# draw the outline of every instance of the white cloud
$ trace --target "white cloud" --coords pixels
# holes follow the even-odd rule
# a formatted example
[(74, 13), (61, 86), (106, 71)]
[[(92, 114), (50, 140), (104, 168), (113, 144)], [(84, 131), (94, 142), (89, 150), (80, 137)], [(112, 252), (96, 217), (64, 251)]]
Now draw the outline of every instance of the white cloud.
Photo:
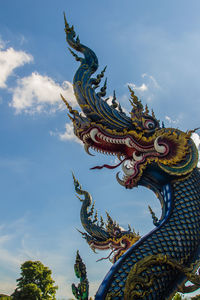
[(135, 85), (137, 84), (132, 83), (128, 83), (129, 86), (136, 91), (143, 92), (148, 90), (148, 88), (146, 84), (144, 83), (143, 83), (139, 86)]
[(165, 119), (171, 126), (172, 124), (175, 125), (179, 123), (179, 119), (174, 120), (170, 117), (169, 116), (165, 116)]
[(50, 131), (50, 135), (54, 136), (58, 136), (61, 141), (74, 141), (82, 145), (82, 143), (75, 135), (73, 129), (73, 124), (71, 123), (66, 123), (65, 126), (65, 131), (63, 133), (52, 131)]
[(60, 85), (51, 78), (47, 76), (44, 76), (34, 71), (31, 75), (17, 80), (17, 86), (12, 90), (13, 94), (12, 103), (11, 101), (10, 106), (14, 108), (17, 113), (25, 112), (31, 114), (45, 112), (51, 113), (64, 108), (60, 95), (61, 92), (68, 102), (74, 107), (77, 103), (75, 97), (73, 93), (73, 88), (71, 82), (65, 81)]
[(137, 85), (134, 83), (127, 83), (127, 85), (131, 87), (136, 93), (140, 97), (142, 97), (146, 99), (146, 101), (150, 102), (154, 98), (156, 91), (156, 90), (160, 89), (160, 87), (158, 83), (155, 78), (151, 75), (144, 73), (143, 75), (142, 73), (142, 78), (146, 79), (145, 80), (141, 85)]
[(6, 47), (4, 46), (6, 45), (5, 41), (2, 40), (0, 36), (0, 50)]
[(2, 49), (5, 47), (5, 43), (1, 40), (0, 41), (0, 68), (1, 72), (0, 81), (0, 88), (5, 88), (7, 87), (6, 82), (8, 77), (12, 74), (14, 69), (18, 67), (22, 66), (26, 63), (31, 63), (29, 62), (33, 61), (33, 57), (25, 52), (21, 51), (17, 51), (12, 48), (12, 47), (5, 50)]
[(149, 85), (153, 85), (155, 88), (160, 89), (160, 87), (158, 83), (155, 78), (151, 75), (146, 74), (148, 73), (143, 73), (142, 76), (142, 78), (145, 78), (146, 77), (149, 82)]

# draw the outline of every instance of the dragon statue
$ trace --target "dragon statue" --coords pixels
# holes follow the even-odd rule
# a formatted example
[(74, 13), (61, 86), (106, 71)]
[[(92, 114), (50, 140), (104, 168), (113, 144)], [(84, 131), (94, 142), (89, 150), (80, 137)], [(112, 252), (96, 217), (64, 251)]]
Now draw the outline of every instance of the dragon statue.
[[(160, 220), (156, 219), (152, 211), (155, 228), (149, 233), (133, 243), (123, 254), (115, 257), (115, 262), (101, 284), (95, 296), (95, 300), (110, 299), (116, 300), (123, 299), (156, 299), (160, 300), (171, 299), (176, 291), (189, 292), (193, 291), (200, 287), (200, 278), (196, 272), (199, 265), (198, 261), (200, 256), (200, 175), (197, 168), (198, 156), (198, 151), (191, 138), (192, 130), (187, 132), (172, 128), (164, 128), (156, 118), (154, 112), (150, 113), (148, 107), (144, 108), (141, 102), (130, 88), (130, 100), (132, 109), (128, 117), (116, 100), (115, 92), (110, 105), (106, 97), (106, 80), (100, 91), (96, 91), (104, 75), (105, 69), (95, 77), (91, 77), (98, 68), (98, 59), (92, 50), (81, 43), (72, 26), (70, 27), (65, 16), (65, 26), (66, 38), (69, 46), (84, 55), (80, 57), (70, 49), (71, 53), (80, 64), (73, 81), (74, 91), (77, 101), (83, 113), (73, 109), (66, 100), (62, 97), (69, 111), (69, 116), (73, 123), (75, 135), (83, 142), (86, 152), (91, 155), (90, 148), (103, 153), (110, 153), (116, 155), (119, 159), (119, 163), (115, 166), (104, 165), (95, 168), (106, 167), (112, 169), (121, 165), (124, 174), (121, 179), (118, 171), (116, 177), (118, 182), (126, 188), (131, 189), (139, 185), (149, 188), (155, 193), (161, 204), (162, 212)], [(120, 231), (119, 227), (113, 220), (110, 233), (107, 226), (95, 224), (89, 228), (88, 223), (84, 224), (85, 220), (89, 220), (89, 207), (91, 200), (88, 194), (82, 190), (77, 180), (74, 178), (76, 191), (85, 197), (82, 209), (82, 223), (88, 234), (84, 233), (86, 240), (90, 243), (114, 238), (115, 231), (122, 237), (134, 232)], [(192, 282), (190, 286), (184, 285), (188, 280)]]

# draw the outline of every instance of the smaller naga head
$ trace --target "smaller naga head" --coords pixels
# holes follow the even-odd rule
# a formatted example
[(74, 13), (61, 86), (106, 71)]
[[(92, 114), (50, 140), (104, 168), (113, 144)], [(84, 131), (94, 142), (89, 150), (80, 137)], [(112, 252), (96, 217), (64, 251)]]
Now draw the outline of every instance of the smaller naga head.
[[(102, 216), (99, 221), (97, 214), (97, 210), (94, 214), (94, 203), (92, 203), (92, 199), (90, 194), (86, 191), (82, 190), (82, 188), (75, 176), (73, 175), (75, 189), (77, 193), (77, 197), (82, 203), (80, 215), (82, 225), (86, 232), (79, 231), (87, 242), (93, 251), (96, 252), (96, 250), (109, 250), (111, 251), (108, 257), (100, 259), (109, 259), (113, 264), (117, 261), (121, 255), (125, 253), (131, 246), (137, 242), (140, 238), (139, 234), (135, 234), (134, 228), (132, 231), (129, 224), (128, 229), (129, 230), (125, 230), (116, 223), (107, 212), (107, 220), (105, 223)], [(83, 199), (80, 197), (78, 195), (85, 197)]]
[(109, 259), (110, 263), (115, 263), (128, 249), (140, 239), (140, 235), (135, 233), (134, 228), (132, 231), (129, 225), (127, 230), (125, 230), (116, 223), (116, 221), (113, 221), (109, 214), (107, 212), (107, 222), (104, 222), (102, 218), (101, 219), (101, 226), (98, 222), (98, 219), (96, 224), (103, 230), (107, 233), (107, 237), (103, 239), (95, 235), (86, 233), (87, 232), (81, 233), (83, 237), (87, 242), (93, 251), (96, 252), (96, 250), (107, 250), (111, 251), (107, 257), (104, 257), (98, 260), (99, 261), (105, 259)]

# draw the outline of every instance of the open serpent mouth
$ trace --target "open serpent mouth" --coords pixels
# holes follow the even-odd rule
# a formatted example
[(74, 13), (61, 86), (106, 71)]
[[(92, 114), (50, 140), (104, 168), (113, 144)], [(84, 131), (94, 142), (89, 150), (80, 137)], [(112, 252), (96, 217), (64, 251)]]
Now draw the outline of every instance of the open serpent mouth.
[(101, 166), (97, 166), (90, 169), (98, 169), (107, 168), (112, 169), (116, 168), (121, 165), (122, 166), (123, 176), (121, 180), (119, 176), (120, 171), (116, 175), (118, 182), (127, 188), (131, 188), (134, 186), (136, 186), (142, 174), (142, 170), (146, 163), (148, 159), (165, 156), (169, 153), (169, 148), (167, 144), (162, 141), (159, 136), (154, 139), (150, 143), (143, 140), (139, 142), (134, 139), (131, 135), (111, 135), (99, 128), (93, 127), (82, 133), (81, 138), (84, 143), (84, 148), (88, 154), (93, 155), (89, 152), (89, 148), (91, 148), (98, 152), (105, 154), (109, 154), (114, 155), (118, 157), (120, 161), (117, 165), (112, 166), (106, 164)]
[[(90, 246), (95, 252), (96, 248), (98, 250), (111, 250), (111, 251), (107, 257), (103, 257), (97, 260), (97, 262), (99, 261), (106, 260), (108, 259), (111, 263), (115, 263), (120, 256), (132, 245), (131, 241), (126, 238), (124, 238), (119, 241), (120, 242), (115, 242), (111, 240), (106, 243), (91, 243)], [(138, 237), (133, 241), (135, 242), (140, 239)]]

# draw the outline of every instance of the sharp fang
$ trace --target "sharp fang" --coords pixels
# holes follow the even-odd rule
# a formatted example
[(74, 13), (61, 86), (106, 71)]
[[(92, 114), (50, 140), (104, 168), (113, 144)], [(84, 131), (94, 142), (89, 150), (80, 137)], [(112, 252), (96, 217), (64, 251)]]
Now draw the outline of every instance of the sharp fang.
[(133, 147), (131, 145), (131, 139), (130, 138), (126, 138), (125, 140), (125, 144), (129, 147)]
[(90, 132), (90, 136), (93, 141), (97, 143), (100, 143), (96, 140), (95, 136), (97, 135), (98, 131), (98, 129), (97, 128), (93, 128)]
[(155, 140), (154, 143), (154, 147), (157, 152), (161, 154), (164, 154), (165, 153), (167, 149), (166, 146), (162, 145), (160, 145), (159, 146), (158, 141), (160, 137), (159, 135)]
[(84, 144), (84, 148), (87, 154), (92, 155), (90, 156), (95, 156), (95, 155), (90, 153), (89, 150), (90, 146), (86, 144)]
[(143, 158), (143, 154), (137, 155), (136, 156), (136, 152), (133, 152), (133, 156), (132, 154), (134, 160), (137, 161), (141, 161)]
[(119, 178), (119, 173), (121, 172), (119, 172), (116, 174), (116, 178), (119, 184), (123, 186), (125, 186), (125, 182)]

